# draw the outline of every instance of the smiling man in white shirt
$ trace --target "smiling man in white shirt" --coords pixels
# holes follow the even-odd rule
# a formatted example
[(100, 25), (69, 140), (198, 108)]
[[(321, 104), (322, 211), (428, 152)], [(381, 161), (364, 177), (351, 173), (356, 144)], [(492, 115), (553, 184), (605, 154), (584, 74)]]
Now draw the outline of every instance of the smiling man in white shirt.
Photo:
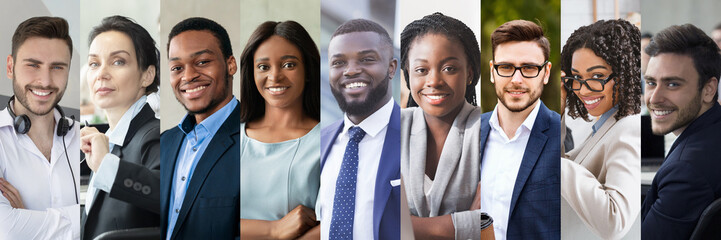
[(489, 64), (493, 82), (499, 102), (493, 111), (482, 115), (481, 123), (481, 212), (487, 212), (494, 220), (494, 232), (497, 240), (512, 239), (560, 239), (560, 116), (546, 107), (540, 99), (544, 86), (548, 83), (551, 67), (549, 60), (550, 45), (548, 39), (544, 36), (543, 29), (535, 23), (523, 20), (514, 20), (501, 25), (491, 34), (493, 58)]
[(25, 21), (18, 26), (12, 39), (12, 54), (7, 57), (7, 77), (11, 79), (15, 96), (11, 98), (6, 109), (0, 111), (0, 189), (4, 195), (0, 199), (0, 239), (79, 239), (79, 217), (80, 213), (77, 191), (79, 179), (79, 151), (78, 126), (74, 121), (64, 117), (61, 108), (57, 106), (67, 86), (72, 50), (72, 41), (68, 34), (68, 24), (65, 19), (54, 17), (34, 17)]

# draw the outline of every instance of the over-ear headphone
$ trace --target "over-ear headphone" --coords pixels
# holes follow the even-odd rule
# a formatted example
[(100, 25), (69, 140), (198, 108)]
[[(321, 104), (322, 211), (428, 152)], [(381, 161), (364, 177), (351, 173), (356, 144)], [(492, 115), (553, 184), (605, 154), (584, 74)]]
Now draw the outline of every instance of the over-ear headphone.
[[(14, 94), (9, 100), (7, 106), (8, 111), (10, 115), (14, 120), (14, 128), (18, 134), (27, 134), (32, 126), (30, 119), (27, 115), (21, 115), (17, 116), (14, 112), (12, 106), (12, 102), (15, 98)], [(71, 124), (65, 116), (64, 112), (60, 106), (56, 105), (55, 108), (60, 113), (61, 117), (57, 125), (56, 132), (58, 136), (65, 136), (74, 125), (74, 119)]]
[[(74, 116), (71, 116), (71, 124), (66, 117), (62, 109), (58, 104), (54, 108), (60, 113), (61, 117), (58, 121), (56, 131), (57, 136), (62, 137), (63, 145), (68, 166), (70, 171), (74, 189), (76, 194), (75, 193), (76, 204), (80, 204), (79, 203), (78, 193), (74, 173), (70, 164), (69, 157), (67, 151), (67, 146), (65, 142), (65, 136), (74, 125), (75, 124), (75, 120)], [(17, 116), (14, 112), (11, 104), (15, 97), (14, 94), (9, 100), (6, 108), (7, 108), (10, 115), (14, 120), (14, 128), (18, 134), (26, 134), (30, 131), (31, 123), (30, 118), (26, 115)]]

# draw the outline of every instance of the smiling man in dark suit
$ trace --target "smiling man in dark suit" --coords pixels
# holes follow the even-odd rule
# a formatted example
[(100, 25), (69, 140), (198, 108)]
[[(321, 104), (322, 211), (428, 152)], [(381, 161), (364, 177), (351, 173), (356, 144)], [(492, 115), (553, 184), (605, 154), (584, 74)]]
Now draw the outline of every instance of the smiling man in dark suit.
[(547, 108), (539, 98), (550, 77), (551, 64), (548, 60), (550, 48), (548, 39), (544, 36), (543, 29), (535, 23), (523, 20), (514, 20), (501, 25), (491, 35), (493, 58), (489, 64), (496, 94), (499, 102), (493, 112), (483, 114), (481, 120), (481, 211), (489, 213), (494, 219), (493, 225), (496, 239), (560, 239), (560, 115)]
[(651, 57), (644, 77), (646, 81), (645, 92), (645, 99), (651, 118), (652, 130), (655, 135), (663, 135), (673, 132), (677, 137), (670, 149), (662, 165), (657, 172), (644, 201), (641, 210), (643, 239), (689, 239), (703, 211), (715, 200), (721, 197), (721, 157), (721, 107), (718, 102), (718, 83), (721, 76), (721, 57), (718, 46), (703, 31), (692, 25), (686, 24), (679, 26), (672, 26), (663, 30), (655, 35), (645, 50)]
[(232, 82), (237, 66), (226, 30), (214, 21), (203, 18), (189, 18), (175, 25), (169, 35), (168, 51), (171, 86), (177, 99), (186, 109), (188, 113), (178, 126), (164, 132), (161, 137), (161, 230), (163, 239), (230, 239), (239, 237), (239, 171), (239, 102), (232, 94)]

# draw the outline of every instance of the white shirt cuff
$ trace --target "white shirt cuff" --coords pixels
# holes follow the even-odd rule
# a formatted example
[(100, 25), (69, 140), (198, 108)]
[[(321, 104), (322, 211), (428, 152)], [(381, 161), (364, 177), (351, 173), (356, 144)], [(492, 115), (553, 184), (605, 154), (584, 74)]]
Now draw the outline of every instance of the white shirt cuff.
[(106, 192), (110, 193), (116, 177), (118, 171), (120, 158), (110, 153), (107, 153), (104, 157), (97, 171), (94, 176), (93, 187)]
[(71, 225), (70, 229), (72, 234), (72, 239), (80, 239), (80, 206), (78, 203), (73, 205), (57, 208), (53, 208), (47, 209), (49, 212), (58, 211), (63, 219), (70, 221)]

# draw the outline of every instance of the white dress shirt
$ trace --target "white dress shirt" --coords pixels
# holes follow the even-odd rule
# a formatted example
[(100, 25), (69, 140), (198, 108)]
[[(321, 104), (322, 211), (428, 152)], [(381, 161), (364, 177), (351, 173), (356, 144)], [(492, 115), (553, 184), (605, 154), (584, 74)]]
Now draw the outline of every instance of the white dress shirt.
[(498, 113), (498, 106), (496, 106), (489, 120), (491, 129), (485, 146), (481, 169), (481, 212), (487, 212), (493, 219), (494, 232), (497, 240), (505, 240), (506, 236), (511, 203), (514, 187), (526, 147), (536, 118), (539, 110), (540, 101), (538, 101), (529, 115), (517, 129), (512, 139), (509, 139), (499, 124)]
[[(118, 171), (120, 158), (117, 156), (109, 152), (104, 157), (96, 172), (93, 174), (89, 183), (85, 203), (85, 208), (86, 214), (89, 212), (95, 197), (97, 189), (110, 193)], [(109, 144), (109, 151), (113, 150), (114, 146), (123, 146), (124, 141), (129, 129), (130, 123), (134, 118), (142, 109), (145, 105), (146, 101), (146, 96), (142, 96), (123, 114), (113, 130), (107, 130), (105, 134), (108, 136)]]
[(377, 173), (388, 125), (393, 111), (394, 100), (391, 98), (385, 105), (357, 125), (353, 124), (345, 114), (343, 129), (332, 145), (321, 172), (321, 182), (315, 215), (322, 221), (321, 228), (321, 239), (328, 239), (332, 217), (333, 205), (335, 194), (336, 181), (342, 164), (344, 152), (349, 139), (348, 128), (355, 126), (359, 127), (367, 133), (358, 145), (358, 161), (353, 232), (354, 239), (373, 239), (374, 235), (373, 228), (373, 218), (374, 196)]
[[(0, 239), (80, 239), (80, 208), (76, 201), (76, 194), (75, 189), (80, 186), (73, 186), (72, 174), (67, 162), (65, 149), (63, 143), (63, 137), (54, 134), (50, 160), (45, 157), (26, 134), (17, 134), (14, 128), (13, 120), (6, 109), (0, 112), (0, 175), (17, 189), (26, 209), (14, 209), (4, 196), (0, 196)], [(76, 184), (80, 183), (79, 162), (80, 158), (79, 141), (79, 124), (74, 124), (73, 128), (64, 137)], [(53, 110), (56, 122), (61, 118), (57, 110)]]

